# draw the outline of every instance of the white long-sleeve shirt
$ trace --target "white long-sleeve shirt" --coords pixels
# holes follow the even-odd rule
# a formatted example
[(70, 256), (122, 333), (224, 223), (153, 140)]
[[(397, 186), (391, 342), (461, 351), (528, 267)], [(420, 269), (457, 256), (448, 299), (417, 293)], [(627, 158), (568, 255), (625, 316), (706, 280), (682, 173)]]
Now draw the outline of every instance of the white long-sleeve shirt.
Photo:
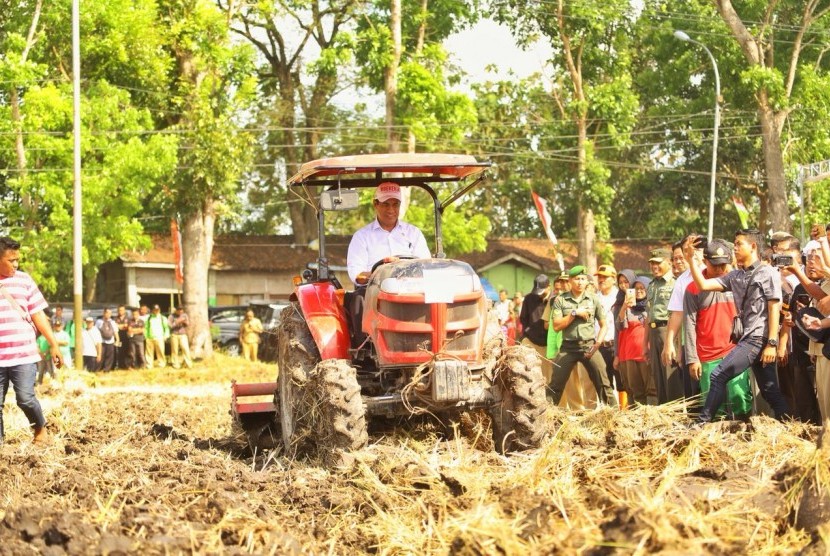
[(387, 257), (396, 256), (413, 256), (419, 258), (431, 258), (430, 252), (423, 234), (418, 228), (410, 224), (399, 221), (391, 231), (384, 230), (375, 219), (354, 234), (349, 245), (347, 257), (348, 274), (353, 283), (360, 272), (369, 271), (375, 263)]

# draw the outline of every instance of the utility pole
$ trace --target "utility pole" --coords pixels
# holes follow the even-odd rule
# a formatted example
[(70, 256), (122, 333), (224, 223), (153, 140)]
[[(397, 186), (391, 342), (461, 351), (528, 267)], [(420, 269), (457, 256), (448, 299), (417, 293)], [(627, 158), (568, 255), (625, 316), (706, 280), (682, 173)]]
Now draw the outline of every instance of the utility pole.
[(81, 182), (81, 124), (80, 101), (80, 39), (79, 22), (80, 0), (72, 0), (72, 57), (73, 79), (73, 136), (74, 140), (73, 155), (73, 203), (73, 299), (74, 307), (73, 314), (75, 337), (75, 354), (74, 361), (76, 369), (83, 369), (83, 304), (82, 251), (82, 205)]

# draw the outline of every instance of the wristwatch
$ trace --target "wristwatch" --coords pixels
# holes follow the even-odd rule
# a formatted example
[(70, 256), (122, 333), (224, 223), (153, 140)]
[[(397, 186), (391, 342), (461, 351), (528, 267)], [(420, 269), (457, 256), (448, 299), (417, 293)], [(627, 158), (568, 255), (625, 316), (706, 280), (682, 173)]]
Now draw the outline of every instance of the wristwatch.
[(576, 310), (572, 310), (570, 314), (571, 314), (571, 316), (575, 318), (577, 316), (577, 312)]
[(769, 346), (773, 347), (777, 347), (779, 342), (778, 341), (777, 339), (767, 339), (766, 344)]

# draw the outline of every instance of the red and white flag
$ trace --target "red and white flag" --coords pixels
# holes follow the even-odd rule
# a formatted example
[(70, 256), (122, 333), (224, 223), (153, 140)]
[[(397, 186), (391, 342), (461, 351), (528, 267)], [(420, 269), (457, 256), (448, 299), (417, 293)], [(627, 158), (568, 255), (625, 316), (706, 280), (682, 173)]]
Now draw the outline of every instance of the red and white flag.
[(175, 219), (171, 219), (171, 232), (174, 256), (175, 272), (175, 278), (178, 283), (182, 284), (184, 280), (183, 271), (183, 261), (182, 250), (181, 235), (179, 231), (177, 223)]
[(745, 229), (749, 227), (748, 221), (749, 219), (749, 212), (747, 208), (744, 204), (741, 198), (733, 195), (732, 200), (737, 212), (741, 226), (741, 227)]
[(532, 198), (540, 218), (542, 225), (547, 236), (554, 245), (558, 244), (557, 239), (551, 228), (552, 219), (547, 207), (547, 202), (534, 192), (531, 191)]

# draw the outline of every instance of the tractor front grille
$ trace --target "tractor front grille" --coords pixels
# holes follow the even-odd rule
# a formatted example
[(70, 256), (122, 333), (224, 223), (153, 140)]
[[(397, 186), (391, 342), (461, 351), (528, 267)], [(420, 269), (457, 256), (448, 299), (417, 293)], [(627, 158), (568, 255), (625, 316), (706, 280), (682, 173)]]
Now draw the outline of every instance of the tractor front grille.
[(417, 352), (423, 350), (432, 351), (432, 335), (423, 333), (406, 333), (389, 331), (385, 331), (384, 336), (387, 345), (392, 351), (409, 352)]
[(446, 340), (446, 352), (473, 350), (477, 348), (477, 339), (478, 335), (476, 329), (455, 334), (448, 333)]
[(481, 358), (481, 331), (484, 321), (482, 296), (476, 293), (455, 296), (456, 301), (449, 303), (428, 303), (423, 295), (413, 294), (400, 296), (382, 293), (377, 300), (378, 317), (375, 321), (379, 336), (378, 349), (381, 364), (397, 363), (406, 364), (416, 364), (429, 360), (432, 354), (440, 353), (456, 357), (468, 362), (476, 362)]
[(431, 319), (431, 311), (430, 306), (426, 304), (398, 303), (387, 300), (380, 299), (378, 307), (381, 314), (391, 319), (398, 321), (416, 323), (430, 323)]
[(478, 300), (472, 300), (453, 303), (447, 305), (447, 319), (449, 322), (465, 320), (476, 317), (478, 314)]

